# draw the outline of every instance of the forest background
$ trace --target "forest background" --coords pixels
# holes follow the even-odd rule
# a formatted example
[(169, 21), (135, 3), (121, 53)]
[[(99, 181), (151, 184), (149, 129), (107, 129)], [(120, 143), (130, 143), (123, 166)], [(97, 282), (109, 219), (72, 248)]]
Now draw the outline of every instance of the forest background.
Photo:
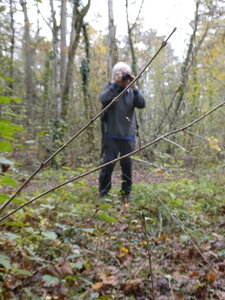
[[(103, 84), (111, 78), (112, 66), (118, 61), (125, 61), (132, 66), (133, 72), (136, 76), (159, 49), (172, 28), (162, 36), (155, 30), (143, 30), (144, 20), (140, 17), (144, 1), (121, 1), (126, 13), (123, 23), (127, 33), (119, 39), (116, 30), (112, 0), (108, 0), (108, 31), (104, 33), (85, 20), (91, 6), (97, 3), (93, 0), (50, 1), (44, 5), (48, 11), (48, 17), (42, 15), (40, 8), (44, 1), (0, 0), (0, 7), (0, 93), (0, 143), (1, 185), (0, 204), (8, 203), (2, 212), (2, 219), (10, 206), (15, 209), (54, 184), (60, 184), (72, 176), (78, 176), (101, 165), (101, 147), (100, 118), (95, 118), (101, 111), (99, 96)], [(225, 134), (223, 129), (225, 113), (221, 107), (193, 126), (168, 137), (162, 136), (193, 122), (224, 101), (225, 77), (224, 31), (225, 21), (224, 0), (196, 0), (190, 27), (190, 32), (183, 57), (177, 57), (172, 46), (173, 36), (138, 80), (138, 85), (146, 99), (147, 107), (138, 114), (139, 131), (138, 148), (161, 136), (160, 140), (132, 157), (135, 163), (136, 188), (134, 196), (139, 204), (137, 212), (150, 197), (142, 184), (169, 181), (173, 183), (186, 176), (208, 176), (198, 182), (186, 181), (180, 183), (185, 192), (187, 182), (192, 187), (189, 191), (206, 189), (204, 199), (208, 199), (210, 192), (218, 203), (201, 204), (208, 209), (217, 207), (221, 211), (224, 204), (224, 140)], [(31, 288), (31, 283), (25, 283), (33, 278), (34, 267), (24, 262), (23, 266), (18, 266), (18, 255), (35, 259), (41, 242), (45, 239), (47, 243), (62, 239), (69, 249), (74, 249), (74, 240), (62, 236), (72, 230), (72, 221), (65, 220), (67, 215), (59, 214), (63, 201), (69, 200), (63, 209), (69, 209), (70, 205), (77, 211), (70, 216), (79, 215), (76, 226), (85, 234), (100, 235), (100, 226), (92, 223), (91, 212), (103, 222), (117, 223), (117, 219), (112, 216), (114, 207), (111, 202), (97, 210), (94, 204), (97, 198), (97, 171), (86, 181), (71, 182), (60, 192), (53, 191), (36, 210), (31, 208), (22, 209), (5, 221), (2, 231), (0, 262), (2, 266), (2, 300), (20, 296), (16, 299), (34, 299), (39, 296), (52, 297), (60, 291), (62, 299), (72, 299), (72, 295), (83, 295), (81, 299), (125, 299), (122, 297), (146, 297), (141, 299), (153, 299), (156, 293), (179, 299), (192, 299), (193, 294), (199, 299), (224, 292), (208, 288), (210, 284), (220, 279), (214, 270), (203, 270), (207, 274), (204, 281), (198, 271), (193, 277), (198, 283), (181, 291), (181, 282), (174, 282), (178, 290), (174, 293), (168, 275), (163, 283), (156, 280), (157, 286), (152, 285), (148, 295), (141, 294), (144, 282), (141, 278), (131, 283), (126, 281), (121, 289), (116, 289), (118, 278), (111, 278), (90, 274), (90, 257), (82, 261), (78, 255), (75, 268), (68, 264), (66, 270), (58, 272), (36, 269), (43, 283), (41, 292)], [(168, 242), (161, 213), (155, 207), (150, 210), (154, 216), (149, 217), (155, 226), (153, 243)], [(35, 263), (43, 265), (43, 261), (60, 260), (66, 252), (42, 254), (47, 251), (44, 247)], [(29, 183), (25, 196), (17, 194), (10, 200), (16, 188), (20, 187), (38, 168), (38, 173), (33, 183)], [(170, 205), (176, 209), (181, 203), (175, 201), (178, 190), (173, 185), (159, 190), (165, 194), (165, 189), (169, 190)], [(115, 246), (115, 258), (131, 259), (132, 255), (127, 244), (123, 247)], [(74, 269), (88, 273), (84, 277), (90, 277), (88, 282), (74, 275)], [(29, 231), (28, 243), (33, 252), (24, 251), (26, 230)], [(19, 243), (20, 253), (13, 256), (10, 249)], [(200, 212), (199, 207), (191, 210), (194, 220)], [(48, 27), (48, 35), (43, 35), (42, 24)], [(136, 17), (130, 14), (136, 6)], [(80, 134), (75, 140), (70, 140), (76, 133)], [(139, 239), (144, 239), (142, 227)], [(178, 215), (186, 209), (179, 207)], [(224, 273), (223, 266), (216, 269)], [(219, 180), (212, 179), (220, 173)], [(58, 231), (53, 227), (58, 222)], [(131, 230), (134, 234), (136, 229), (131, 226)], [(184, 242), (191, 239), (186, 235)], [(203, 223), (200, 232), (205, 231)], [(52, 223), (44, 222), (50, 218)], [(69, 228), (63, 227), (64, 221)], [(123, 214), (120, 221), (125, 221)], [(72, 289), (71, 282), (76, 283)], [(53, 216), (48, 211), (54, 211)], [(88, 124), (87, 128), (79, 133)]]

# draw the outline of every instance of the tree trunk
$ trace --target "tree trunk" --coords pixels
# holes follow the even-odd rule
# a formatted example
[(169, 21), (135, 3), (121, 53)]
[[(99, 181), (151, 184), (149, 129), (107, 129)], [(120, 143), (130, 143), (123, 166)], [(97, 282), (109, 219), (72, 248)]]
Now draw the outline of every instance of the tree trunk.
[(62, 96), (62, 108), (61, 119), (66, 120), (68, 108), (69, 100), (69, 94), (71, 86), (71, 84), (73, 76), (73, 71), (74, 59), (77, 48), (79, 43), (81, 30), (83, 25), (83, 20), (88, 11), (90, 6), (91, 0), (88, 0), (88, 4), (79, 11), (79, 2), (78, 0), (74, 0), (73, 15), (70, 46), (68, 53), (68, 58), (66, 71), (65, 78), (65, 82), (63, 87)]
[(33, 65), (33, 53), (31, 37), (30, 32), (30, 24), (28, 16), (26, 1), (20, 0), (20, 3), (22, 7), (24, 15), (24, 29), (25, 27), (24, 36), (24, 42), (25, 62), (25, 75), (26, 95), (26, 101), (27, 105), (28, 117), (29, 118), (28, 123), (32, 123), (33, 122), (34, 114), (34, 110), (35, 100), (34, 102), (35, 97), (35, 93), (33, 81), (33, 73), (32, 69)]
[(61, 110), (60, 85), (60, 69), (59, 48), (59, 26), (57, 25), (56, 14), (54, 7), (54, 5), (53, 0), (50, 0), (51, 13), (52, 23), (53, 23), (52, 30), (53, 53), (53, 89), (52, 93), (53, 103), (52, 102), (53, 109), (57, 117), (59, 118), (61, 114)]
[(109, 30), (108, 39), (108, 78), (110, 78), (112, 72), (112, 68), (114, 64), (118, 61), (118, 51), (116, 39), (116, 26), (114, 25), (113, 6), (113, 0), (108, 0), (108, 32)]
[[(90, 69), (90, 46), (88, 34), (86, 25), (83, 25), (83, 32), (85, 47), (85, 51), (86, 57), (82, 59), (80, 71), (82, 76), (82, 86), (84, 101), (85, 112), (86, 120), (90, 120), (93, 116), (93, 107), (89, 90)], [(87, 144), (87, 153), (89, 153), (93, 152), (95, 148), (94, 135), (94, 128), (92, 123), (87, 129), (85, 144), (86, 146)]]
[(65, 81), (66, 66), (67, 54), (67, 42), (66, 38), (67, 30), (67, 0), (61, 0), (61, 17), (60, 34), (61, 38), (60, 39), (60, 83), (61, 89), (62, 91), (64, 81)]
[[(15, 40), (15, 36), (14, 19), (13, 2), (13, 0), (10, 0), (10, 19), (11, 37), (10, 54), (10, 76), (13, 80), (14, 76), (14, 67), (13, 69), (14, 63), (14, 54)], [(13, 81), (10, 81), (8, 85), (10, 92), (11, 96), (13, 93)]]

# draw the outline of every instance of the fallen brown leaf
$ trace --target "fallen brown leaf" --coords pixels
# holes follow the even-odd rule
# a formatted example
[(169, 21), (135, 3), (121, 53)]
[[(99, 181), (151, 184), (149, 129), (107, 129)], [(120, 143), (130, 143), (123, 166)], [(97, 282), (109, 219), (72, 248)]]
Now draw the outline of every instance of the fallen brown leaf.
[(101, 289), (103, 287), (104, 283), (102, 282), (96, 282), (96, 283), (92, 285), (92, 290), (97, 291)]
[(167, 240), (167, 236), (165, 232), (162, 232), (158, 238), (154, 239), (154, 242), (165, 242)]
[(2, 295), (4, 300), (11, 299), (13, 299), (15, 296), (16, 295), (12, 292), (6, 292)]
[(190, 274), (190, 277), (199, 277), (201, 275), (197, 272), (194, 272)]
[(13, 290), (19, 287), (20, 286), (22, 286), (22, 281), (15, 278), (12, 278), (8, 280), (3, 283), (3, 287), (4, 286), (9, 289), (12, 290)]
[(207, 282), (210, 283), (214, 282), (214, 281), (218, 280), (218, 276), (214, 273), (216, 272), (210, 271), (209, 272), (207, 275)]
[(47, 274), (62, 278), (66, 277), (66, 276), (74, 274), (69, 264), (65, 264), (61, 265), (59, 264), (55, 264), (57, 265), (53, 265), (47, 266), (43, 272), (45, 274)]
[(108, 276), (105, 274), (101, 274), (100, 277), (102, 279), (103, 283), (108, 285), (115, 286), (118, 284), (118, 278), (116, 276), (112, 275), (113, 276)]
[(138, 278), (137, 279), (133, 279), (127, 280), (124, 284), (124, 294), (127, 295), (136, 295), (141, 291), (142, 287), (141, 288), (142, 279)]
[(96, 282), (96, 283), (92, 285), (92, 290), (98, 291), (99, 290), (106, 290), (113, 286), (116, 286), (118, 283), (118, 279), (115, 275), (109, 276), (103, 273), (100, 276), (100, 277), (102, 281)]

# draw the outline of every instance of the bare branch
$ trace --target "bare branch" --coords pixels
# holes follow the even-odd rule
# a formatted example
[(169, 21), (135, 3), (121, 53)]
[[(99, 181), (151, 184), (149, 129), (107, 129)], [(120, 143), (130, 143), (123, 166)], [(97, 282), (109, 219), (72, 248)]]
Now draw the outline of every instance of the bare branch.
[[(130, 25), (129, 23), (130, 30), (131, 31), (133, 30), (137, 22), (137, 20), (138, 20), (143, 7), (144, 1), (145, 0), (142, 0), (141, 4), (140, 5), (139, 10), (135, 19), (135, 21), (134, 21), (132, 26), (130, 26)], [(128, 19), (129, 21), (128, 12), (128, 0), (126, 0), (126, 9), (127, 21)], [(130, 23), (128, 21), (126, 22)]]
[[(204, 140), (204, 141), (208, 142), (210, 141), (206, 138), (199, 135), (186, 130), (184, 132), (189, 134), (190, 135), (197, 137), (200, 139)], [(219, 144), (221, 143), (214, 142), (214, 144), (218, 145), (220, 147), (225, 147), (225, 145), (223, 144)]]
[(186, 152), (190, 152), (185, 149), (185, 148), (178, 144), (166, 138), (164, 138), (164, 140), (178, 147), (183, 151)]
[(156, 165), (148, 161), (140, 159), (133, 157), (130, 158), (135, 161), (144, 163), (150, 165), (155, 168), (158, 169), (158, 168), (164, 170), (166, 170), (166, 168), (159, 166)]

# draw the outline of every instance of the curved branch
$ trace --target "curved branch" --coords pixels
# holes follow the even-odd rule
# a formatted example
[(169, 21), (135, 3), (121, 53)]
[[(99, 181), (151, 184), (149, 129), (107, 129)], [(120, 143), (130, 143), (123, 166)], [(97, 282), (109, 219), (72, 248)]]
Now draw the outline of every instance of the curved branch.
[(136, 18), (133, 24), (130, 29), (132, 30), (130, 31), (132, 31), (137, 22), (137, 21), (139, 18), (142, 8), (143, 8), (144, 0), (142, 0), (138, 13)]

